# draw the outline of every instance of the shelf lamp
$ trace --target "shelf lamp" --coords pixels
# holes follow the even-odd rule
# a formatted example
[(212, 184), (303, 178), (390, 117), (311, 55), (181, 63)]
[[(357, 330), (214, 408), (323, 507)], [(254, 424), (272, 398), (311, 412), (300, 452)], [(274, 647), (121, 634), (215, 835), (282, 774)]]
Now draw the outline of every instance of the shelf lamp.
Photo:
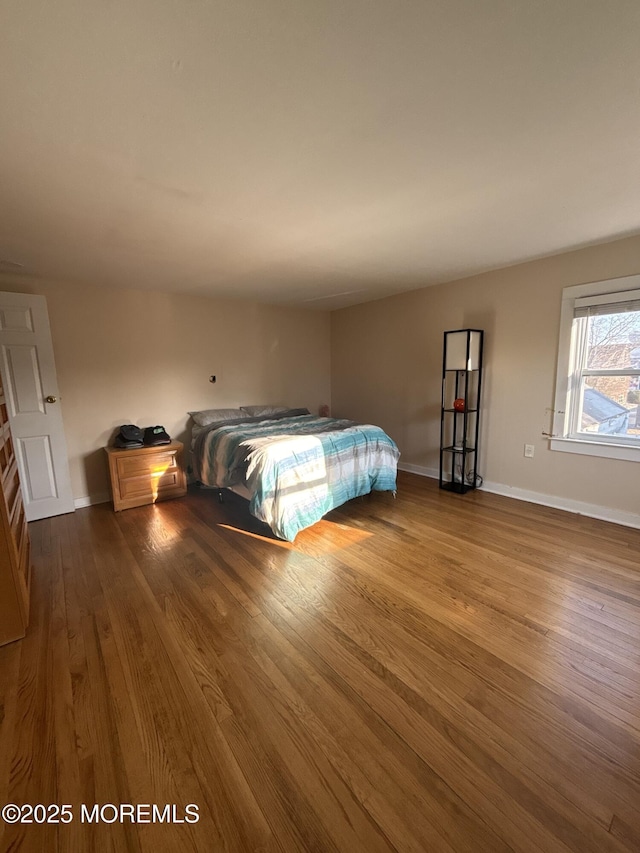
[(478, 474), (479, 428), (483, 357), (483, 330), (462, 329), (444, 332), (444, 343), (440, 433), (440, 462), (439, 485), (441, 489), (463, 494), (476, 487), (481, 480)]
[[(448, 332), (446, 339), (445, 370), (478, 370), (481, 363), (481, 332), (473, 330), (462, 330), (454, 332)], [(467, 355), (467, 341), (469, 341), (469, 349)]]

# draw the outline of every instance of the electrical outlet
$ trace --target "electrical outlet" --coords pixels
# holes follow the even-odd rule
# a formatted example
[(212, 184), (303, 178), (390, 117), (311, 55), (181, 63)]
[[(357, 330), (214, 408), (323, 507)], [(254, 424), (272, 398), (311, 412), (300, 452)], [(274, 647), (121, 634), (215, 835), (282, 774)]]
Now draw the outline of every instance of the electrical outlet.
[(528, 458), (533, 458), (534, 456), (534, 449), (535, 451), (534, 445), (526, 444), (524, 446), (524, 456)]

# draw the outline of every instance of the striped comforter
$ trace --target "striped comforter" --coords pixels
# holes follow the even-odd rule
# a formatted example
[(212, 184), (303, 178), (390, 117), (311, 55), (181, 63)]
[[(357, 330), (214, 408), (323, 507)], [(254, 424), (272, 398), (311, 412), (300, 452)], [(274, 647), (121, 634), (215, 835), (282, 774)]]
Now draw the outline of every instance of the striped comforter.
[(292, 542), (298, 532), (320, 520), (326, 513), (353, 498), (377, 490), (395, 490), (399, 451), (392, 439), (378, 426), (357, 424), (352, 421), (303, 415), (278, 419), (213, 427), (199, 436), (194, 447), (194, 463), (197, 478), (208, 486), (227, 487), (243, 483), (251, 493), (250, 510), (254, 516), (268, 524), (277, 536)]

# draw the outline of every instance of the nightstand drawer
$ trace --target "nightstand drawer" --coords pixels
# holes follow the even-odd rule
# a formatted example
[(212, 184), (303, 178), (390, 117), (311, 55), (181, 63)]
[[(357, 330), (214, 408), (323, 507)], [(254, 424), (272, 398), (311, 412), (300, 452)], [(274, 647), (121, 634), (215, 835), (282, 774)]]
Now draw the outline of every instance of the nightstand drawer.
[(140, 497), (161, 498), (168, 495), (168, 490), (180, 488), (180, 471), (176, 467), (163, 472), (148, 473), (144, 476), (120, 478), (119, 483), (120, 499), (125, 500)]
[(117, 459), (117, 468), (119, 479), (144, 476), (148, 477), (157, 475), (172, 468), (177, 468), (176, 457), (176, 452), (158, 452), (152, 454), (128, 456), (122, 456)]

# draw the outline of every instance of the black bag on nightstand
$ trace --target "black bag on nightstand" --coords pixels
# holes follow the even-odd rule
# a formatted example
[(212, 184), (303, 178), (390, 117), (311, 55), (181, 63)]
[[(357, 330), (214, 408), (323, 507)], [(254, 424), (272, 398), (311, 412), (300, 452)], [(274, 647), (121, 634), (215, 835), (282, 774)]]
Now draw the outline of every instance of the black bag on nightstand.
[(121, 425), (119, 432), (114, 441), (114, 446), (125, 449), (142, 447), (144, 442), (144, 434), (141, 428), (132, 424)]
[(165, 430), (163, 426), (150, 426), (145, 429), (144, 434), (144, 446), (156, 446), (170, 444), (172, 440)]

